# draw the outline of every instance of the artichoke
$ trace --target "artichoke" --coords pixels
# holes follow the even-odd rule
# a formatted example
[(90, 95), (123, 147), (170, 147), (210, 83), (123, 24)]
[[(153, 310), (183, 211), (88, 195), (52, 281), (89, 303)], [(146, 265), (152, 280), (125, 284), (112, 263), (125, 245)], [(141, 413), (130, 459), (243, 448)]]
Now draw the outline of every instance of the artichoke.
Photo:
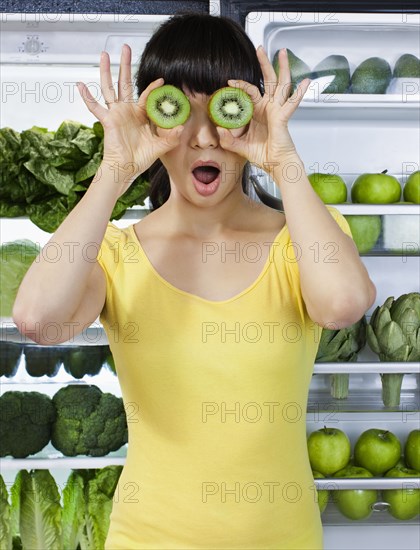
[[(357, 362), (358, 352), (366, 345), (366, 329), (367, 323), (365, 314), (359, 321), (345, 328), (338, 330), (323, 329), (315, 362)], [(349, 377), (349, 373), (337, 373), (331, 375), (330, 379), (331, 383), (331, 396), (338, 399), (344, 399), (348, 397)]]
[[(377, 306), (372, 315), (367, 330), (367, 339), (369, 346), (379, 357), (380, 361), (395, 362), (412, 362), (420, 360), (420, 293), (416, 292), (400, 295), (395, 301), (393, 296), (386, 299), (382, 306)], [(400, 403), (400, 392), (404, 374), (381, 374), (382, 386), (382, 396), (385, 407), (397, 407)]]

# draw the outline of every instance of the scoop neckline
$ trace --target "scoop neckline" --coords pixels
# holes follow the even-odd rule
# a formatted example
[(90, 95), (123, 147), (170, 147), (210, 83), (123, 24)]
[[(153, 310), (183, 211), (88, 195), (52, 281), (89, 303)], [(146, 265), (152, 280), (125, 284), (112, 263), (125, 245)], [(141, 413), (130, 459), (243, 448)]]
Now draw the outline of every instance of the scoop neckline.
[(149, 259), (138, 238), (134, 228), (135, 223), (128, 227), (132, 237), (150, 269), (157, 278), (166, 286), (173, 291), (184, 296), (212, 305), (225, 304), (235, 301), (253, 289), (264, 276), (272, 262), (270, 260), (272, 256), (274, 244), (279, 241), (285, 232), (287, 225), (287, 221), (275, 237), (270, 246), (269, 253), (263, 268), (259, 275), (253, 283), (237, 294), (225, 300), (210, 300), (192, 293), (183, 290), (173, 285), (159, 274)]

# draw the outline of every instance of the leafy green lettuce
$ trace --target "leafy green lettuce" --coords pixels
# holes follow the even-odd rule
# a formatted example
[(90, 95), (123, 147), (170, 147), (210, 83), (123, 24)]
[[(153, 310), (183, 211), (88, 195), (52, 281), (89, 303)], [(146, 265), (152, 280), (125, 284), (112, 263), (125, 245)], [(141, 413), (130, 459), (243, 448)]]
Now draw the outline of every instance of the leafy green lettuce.
[(5, 484), (2, 476), (0, 474), (0, 511), (1, 509), (0, 518), (0, 548), (6, 550), (11, 550), (13, 537), (11, 521), (11, 506), (9, 502), (8, 493), (7, 488)]
[(63, 513), (63, 542), (64, 548), (76, 548), (79, 543), (81, 549), (100, 549), (104, 548), (105, 541), (108, 533), (114, 493), (122, 470), (122, 466), (107, 466), (107, 467), (95, 470), (73, 470), (63, 491), (64, 508)]
[(38, 255), (40, 251), (40, 246), (29, 240), (24, 239), (6, 243), (0, 246), (0, 316), (11, 317), (13, 305), (21, 282), (26, 272)]
[[(0, 217), (29, 216), (32, 222), (46, 232), (54, 232), (82, 197), (88, 188), (101, 163), (104, 145), (104, 133), (102, 125), (98, 122), (94, 123), (92, 128), (75, 121), (65, 120), (55, 132), (36, 126), (19, 133), (10, 128), (0, 128)], [(112, 213), (111, 219), (119, 219), (127, 209), (135, 205), (143, 204), (149, 193), (149, 181), (141, 174), (118, 200)]]
[[(12, 502), (18, 503), (18, 530), (23, 548), (34, 550), (62, 550), (62, 508), (60, 502), (60, 496), (55, 479), (48, 470), (19, 470), (12, 488), (14, 495)], [(16, 528), (16, 519), (13, 527)]]

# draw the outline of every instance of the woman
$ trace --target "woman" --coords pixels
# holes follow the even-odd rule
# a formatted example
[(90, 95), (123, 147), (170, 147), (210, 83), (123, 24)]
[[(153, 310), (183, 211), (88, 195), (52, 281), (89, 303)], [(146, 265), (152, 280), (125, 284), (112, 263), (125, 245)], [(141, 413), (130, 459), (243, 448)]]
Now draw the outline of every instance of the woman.
[[(36, 342), (52, 344), (42, 329), (53, 322), (59, 330), (55, 343), (66, 341), (100, 316), (112, 349), (126, 409), (129, 432), (128, 456), (114, 498), (106, 549), (173, 548), (322, 549), (322, 527), (306, 445), (306, 411), (308, 390), (322, 326), (342, 328), (358, 321), (375, 300), (375, 288), (359, 257), (348, 224), (336, 209), (326, 208), (312, 188), (288, 130), (288, 123), (310, 82), (305, 79), (290, 98), (290, 73), (285, 49), (279, 53), (280, 76), (278, 80), (263, 48), (255, 49), (243, 30), (229, 19), (195, 14), (175, 16), (158, 29), (144, 51), (136, 80), (138, 100), (134, 100), (130, 74), (131, 50), (123, 46), (117, 92), (112, 85), (108, 55), (103, 52), (100, 64), (101, 85), (106, 107), (100, 105), (81, 82), (78, 87), (87, 107), (102, 123), (105, 133), (103, 162), (89, 189), (49, 241), (64, 250), (59, 262), (48, 263), (46, 253), (31, 266), (20, 288), (14, 308), (14, 320), (24, 333), (38, 330)], [(255, 114), (247, 127), (230, 131), (215, 126), (206, 114), (210, 94), (227, 84), (245, 89), (253, 98)], [(156, 127), (147, 120), (145, 105), (149, 92), (165, 83), (181, 87), (191, 102), (191, 113), (184, 125), (167, 131)], [(122, 230), (108, 221), (115, 202), (137, 176), (151, 168), (153, 210), (146, 218)], [(269, 171), (281, 191), (285, 214), (249, 199), (244, 173), (248, 162)]]

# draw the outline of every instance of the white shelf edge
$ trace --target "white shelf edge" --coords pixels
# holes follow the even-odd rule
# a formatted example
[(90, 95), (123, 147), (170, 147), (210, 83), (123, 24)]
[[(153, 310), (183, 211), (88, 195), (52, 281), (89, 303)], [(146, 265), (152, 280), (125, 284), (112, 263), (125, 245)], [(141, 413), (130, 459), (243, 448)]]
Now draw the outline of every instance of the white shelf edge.
[(124, 465), (127, 458), (93, 457), (83, 457), (79, 458), (75, 457), (58, 457), (56, 458), (27, 458), (13, 459), (15, 458), (0, 459), (1, 467), (2, 470), (28, 469), (83, 469), (102, 468), (111, 465)]
[(314, 374), (325, 374), (356, 373), (391, 373), (410, 374), (408, 373), (420, 374), (420, 362), (384, 362), (379, 361), (375, 362), (348, 362), (344, 363), (340, 362), (334, 363), (315, 363), (314, 368)]
[(375, 489), (379, 490), (388, 489), (399, 489), (403, 487), (418, 488), (420, 489), (420, 477), (415, 477), (383, 478), (378, 477), (374, 478), (334, 478), (316, 479), (314, 480), (318, 490), (360, 489)]

